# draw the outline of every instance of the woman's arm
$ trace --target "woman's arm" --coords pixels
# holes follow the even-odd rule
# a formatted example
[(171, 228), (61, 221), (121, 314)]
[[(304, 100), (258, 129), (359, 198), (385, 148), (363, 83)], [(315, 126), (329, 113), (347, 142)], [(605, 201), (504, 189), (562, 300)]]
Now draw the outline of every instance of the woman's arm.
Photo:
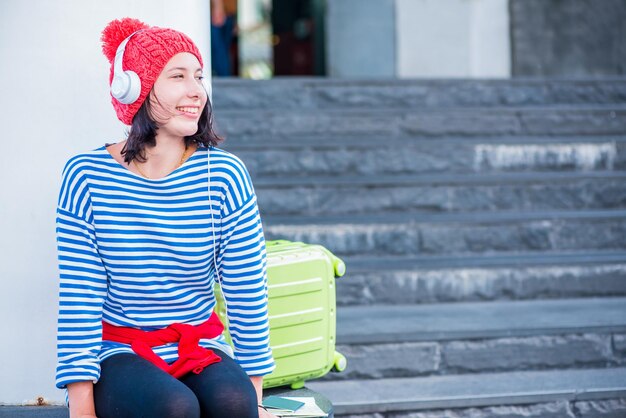
[[(228, 319), (229, 329), (237, 362), (249, 376), (256, 392), (258, 405), (262, 402), (263, 376), (272, 372), (275, 367), (269, 342), (269, 325), (265, 243), (262, 226), (253, 186), (245, 165), (237, 158), (229, 154), (219, 155), (211, 163), (221, 169), (217, 179), (225, 185), (223, 203), (221, 210), (219, 245), (217, 263)], [(259, 407), (260, 418), (275, 416)]]
[[(263, 391), (263, 376), (249, 376), (252, 382), (256, 392), (258, 405), (261, 405), (263, 397), (262, 393)], [(259, 418), (271, 418), (275, 416), (263, 408), (259, 408)]]
[(262, 394), (263, 376), (250, 376), (250, 378), (255, 388), (255, 389), (257, 396), (258, 404), (261, 404), (263, 395)]
[(236, 360), (249, 376), (262, 376), (271, 373), (275, 367), (269, 342), (269, 321), (267, 305), (267, 286), (265, 242), (259, 213), (253, 187), (245, 166), (236, 157), (225, 155), (221, 159), (213, 157), (213, 166), (222, 169), (213, 180), (217, 184), (226, 184), (219, 227), (217, 266), (227, 313), (229, 330)]
[[(94, 166), (93, 161), (82, 155), (70, 159), (63, 172), (61, 189), (59, 193), (56, 224), (59, 274), (59, 301), (57, 339), (57, 355), (56, 386), (61, 389), (74, 383), (80, 383), (88, 387), (98, 380), (100, 375), (100, 361), (98, 356), (101, 346), (102, 307), (107, 294), (107, 273), (99, 253), (92, 213), (91, 198), (85, 170)], [(76, 397), (73, 403), (80, 403), (80, 397)]]
[(70, 418), (96, 418), (93, 394), (93, 383), (90, 381), (83, 381), (67, 384), (70, 410)]

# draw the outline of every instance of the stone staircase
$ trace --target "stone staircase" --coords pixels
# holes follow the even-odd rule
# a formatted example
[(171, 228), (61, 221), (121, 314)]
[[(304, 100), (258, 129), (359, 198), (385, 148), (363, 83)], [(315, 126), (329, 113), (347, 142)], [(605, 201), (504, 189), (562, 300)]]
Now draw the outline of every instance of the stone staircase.
[(369, 417), (626, 417), (626, 79), (596, 80), (424, 81), (345, 81), (314, 79), (280, 79), (267, 82), (216, 80), (213, 93), (218, 127), (228, 138), (223, 147), (240, 156), (249, 166), (256, 188), (267, 237), (321, 243), (345, 259), (349, 273), (337, 282), (338, 310), (337, 348), (349, 358), (347, 371), (306, 384), (334, 401), (336, 416)]

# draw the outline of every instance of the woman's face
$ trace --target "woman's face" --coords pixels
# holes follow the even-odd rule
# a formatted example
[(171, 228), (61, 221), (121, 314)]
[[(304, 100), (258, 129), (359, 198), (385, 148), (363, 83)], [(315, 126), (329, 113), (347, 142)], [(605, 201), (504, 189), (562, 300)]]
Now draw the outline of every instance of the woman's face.
[(207, 95), (202, 83), (202, 69), (198, 60), (193, 54), (184, 52), (176, 54), (170, 59), (157, 79), (150, 95), (150, 115), (157, 125), (159, 129), (157, 134), (178, 137), (190, 136), (196, 133), (198, 128), (198, 120), (207, 101)]

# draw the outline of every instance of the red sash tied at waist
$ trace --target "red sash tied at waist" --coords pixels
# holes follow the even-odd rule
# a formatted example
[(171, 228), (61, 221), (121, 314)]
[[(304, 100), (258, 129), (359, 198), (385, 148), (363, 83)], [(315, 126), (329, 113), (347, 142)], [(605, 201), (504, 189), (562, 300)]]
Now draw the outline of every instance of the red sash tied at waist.
[[(152, 331), (145, 331), (135, 328), (114, 326), (103, 321), (103, 340), (129, 344), (135, 353), (176, 378), (180, 378), (189, 372), (199, 374), (203, 369), (211, 364), (221, 361), (220, 357), (211, 350), (198, 345), (200, 338), (212, 339), (220, 335), (224, 329), (223, 325), (214, 311), (209, 319), (203, 323), (195, 326), (187, 324), (177, 323), (172, 324), (165, 328)], [(158, 346), (178, 341), (178, 352), (179, 358), (170, 365), (152, 351), (152, 347)]]

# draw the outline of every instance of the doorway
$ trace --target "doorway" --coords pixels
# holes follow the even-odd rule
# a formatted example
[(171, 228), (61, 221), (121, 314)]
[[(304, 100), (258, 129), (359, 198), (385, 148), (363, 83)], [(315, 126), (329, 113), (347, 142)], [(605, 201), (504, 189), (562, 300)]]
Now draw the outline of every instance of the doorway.
[(233, 59), (234, 75), (244, 78), (266, 79), (278, 76), (326, 76), (324, 16), (326, 0), (239, 0), (238, 5), (237, 27), (230, 52), (235, 55)]
[(272, 14), (274, 76), (325, 76), (324, 30), (324, 0), (273, 0)]

